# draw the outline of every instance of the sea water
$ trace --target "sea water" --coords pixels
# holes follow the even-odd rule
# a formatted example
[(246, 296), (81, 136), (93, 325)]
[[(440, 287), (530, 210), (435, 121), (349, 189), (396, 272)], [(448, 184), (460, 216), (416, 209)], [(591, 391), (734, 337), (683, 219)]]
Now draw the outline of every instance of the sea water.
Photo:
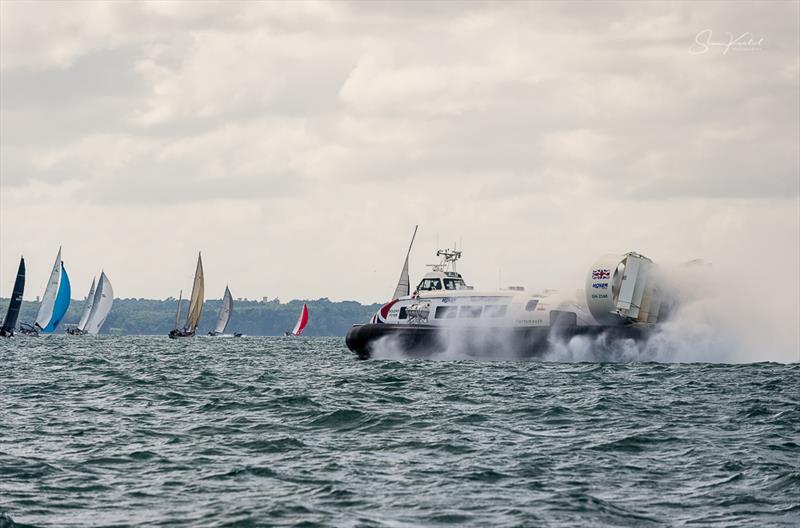
[(569, 363), (465, 360), (435, 361), (401, 359), (358, 361), (339, 338), (202, 338), (170, 340), (165, 337), (48, 337), (0, 340), (0, 526), (260, 526), (264, 525), (343, 526), (518, 526), (605, 525), (800, 526), (800, 364)]

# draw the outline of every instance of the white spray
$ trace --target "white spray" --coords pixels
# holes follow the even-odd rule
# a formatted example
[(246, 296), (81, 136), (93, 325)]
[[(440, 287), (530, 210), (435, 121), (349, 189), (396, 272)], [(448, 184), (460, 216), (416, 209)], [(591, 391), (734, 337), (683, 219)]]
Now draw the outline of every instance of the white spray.
[[(678, 299), (667, 321), (659, 324), (658, 331), (646, 341), (610, 340), (604, 333), (597, 336), (576, 336), (566, 340), (553, 333), (548, 339), (546, 350), (537, 358), (546, 361), (569, 362), (699, 362), (732, 363), (769, 361), (782, 362), (800, 361), (800, 317), (797, 299), (797, 279), (789, 282), (779, 280), (780, 274), (752, 278), (753, 274), (724, 267), (696, 263), (692, 265), (661, 268), (663, 284)], [(519, 360), (510, 330), (473, 326), (468, 333), (456, 331), (442, 331), (439, 336), (441, 347), (425, 356), (437, 360), (479, 359), (484, 360)], [(396, 340), (387, 337), (373, 345), (373, 357), (384, 359), (397, 359), (409, 357)]]

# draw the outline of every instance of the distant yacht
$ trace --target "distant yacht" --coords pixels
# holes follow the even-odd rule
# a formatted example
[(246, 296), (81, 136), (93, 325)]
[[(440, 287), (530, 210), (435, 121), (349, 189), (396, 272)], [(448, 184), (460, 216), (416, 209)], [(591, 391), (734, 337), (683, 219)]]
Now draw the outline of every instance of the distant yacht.
[(113, 289), (110, 282), (104, 272), (101, 272), (101, 276), (96, 289), (94, 278), (87, 297), (83, 312), (80, 321), (76, 327), (68, 329), (67, 332), (72, 335), (97, 335), (111, 309), (113, 301)]
[(85, 326), (90, 314), (94, 300), (96, 285), (96, 276), (91, 283), (89, 292), (86, 297), (83, 311), (80, 320), (76, 327), (67, 329), (66, 332), (72, 335), (84, 335), (83, 329)]
[(226, 287), (217, 321), (214, 329), (207, 334), (213, 336), (219, 336), (223, 334), (229, 322), (233, 309), (233, 299), (230, 290), (226, 284)]
[(37, 335), (41, 333), (51, 333), (55, 331), (69, 307), (71, 292), (70, 282), (61, 257), (61, 248), (59, 248), (46, 289), (42, 298), (36, 320), (34, 324), (21, 323), (19, 330), (23, 335)]
[(21, 257), (15, 282), (7, 311), (2, 325), (0, 328), (0, 337), (13, 337), (22, 302), (25, 283), (25, 267), (24, 258)]
[(308, 323), (309, 319), (309, 315), (306, 303), (304, 303), (299, 317), (297, 321), (295, 326), (291, 332), (284, 332), (286, 337), (292, 336), (296, 337), (300, 336), (303, 331), (306, 327)]
[(204, 298), (204, 279), (201, 255), (198, 253), (198, 259), (186, 321), (182, 330), (178, 328), (181, 310), (181, 299), (179, 298), (174, 329), (170, 331), (168, 335), (171, 338), (190, 337), (194, 336), (202, 313)]

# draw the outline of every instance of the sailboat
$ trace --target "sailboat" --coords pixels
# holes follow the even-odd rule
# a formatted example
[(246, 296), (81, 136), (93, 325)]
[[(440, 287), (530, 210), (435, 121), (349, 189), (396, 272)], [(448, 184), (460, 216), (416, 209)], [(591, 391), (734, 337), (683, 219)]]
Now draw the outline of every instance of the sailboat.
[(233, 299), (227, 284), (226, 287), (223, 298), (222, 303), (218, 317), (214, 330), (209, 332), (208, 335), (213, 336), (218, 336), (223, 334), (227, 326), (233, 311)]
[(410, 252), (411, 252), (417, 231), (419, 225), (415, 225), (415, 227), (407, 253), (398, 283), (391, 299), (398, 299), (402, 297), (410, 295), (409, 261)]
[(0, 337), (12, 337), (14, 334), (14, 329), (16, 325), (22, 302), (25, 282), (25, 267), (24, 258), (21, 257), (15, 282), (7, 311), (2, 325), (0, 328)]
[(37, 335), (41, 333), (51, 333), (55, 331), (69, 307), (71, 292), (70, 281), (61, 257), (61, 248), (59, 248), (39, 309), (36, 319), (35, 324), (20, 324), (20, 333), (27, 335)]
[(89, 292), (86, 297), (83, 311), (81, 317), (77, 326), (73, 328), (68, 328), (66, 333), (73, 335), (80, 335), (84, 334), (83, 328), (84, 328), (89, 318), (94, 300), (96, 285), (96, 276), (91, 283)]
[(86, 334), (97, 335), (105, 320), (110, 312), (113, 302), (113, 289), (110, 282), (104, 272), (101, 272), (101, 276), (96, 288), (94, 278), (92, 283), (80, 321), (76, 327), (68, 330), (68, 333), (75, 335), (82, 335)]
[(294, 328), (291, 332), (284, 332), (286, 337), (292, 336), (296, 337), (300, 336), (303, 331), (306, 327), (308, 323), (309, 319), (309, 315), (306, 303), (304, 303), (299, 317), (296, 324)]
[(180, 298), (178, 305), (178, 311), (176, 315), (175, 328), (168, 334), (170, 338), (190, 337), (194, 336), (202, 313), (204, 298), (204, 279), (201, 255), (198, 253), (198, 259), (186, 321), (182, 329), (178, 328), (180, 318), (181, 304)]

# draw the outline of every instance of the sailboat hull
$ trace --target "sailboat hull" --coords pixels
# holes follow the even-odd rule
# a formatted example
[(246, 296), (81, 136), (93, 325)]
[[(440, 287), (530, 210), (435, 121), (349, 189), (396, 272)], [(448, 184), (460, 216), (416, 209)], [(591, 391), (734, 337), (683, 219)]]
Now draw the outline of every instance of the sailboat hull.
[(174, 339), (190, 337), (194, 337), (195, 336), (195, 332), (190, 332), (179, 330), (172, 330), (168, 335), (169, 338)]
[(24, 258), (20, 258), (18, 270), (8, 308), (0, 330), (0, 337), (13, 337), (22, 303), (25, 283), (25, 267)]
[(20, 335), (31, 336), (38, 336), (40, 335), (37, 327), (26, 323), (20, 323), (18, 330)]

